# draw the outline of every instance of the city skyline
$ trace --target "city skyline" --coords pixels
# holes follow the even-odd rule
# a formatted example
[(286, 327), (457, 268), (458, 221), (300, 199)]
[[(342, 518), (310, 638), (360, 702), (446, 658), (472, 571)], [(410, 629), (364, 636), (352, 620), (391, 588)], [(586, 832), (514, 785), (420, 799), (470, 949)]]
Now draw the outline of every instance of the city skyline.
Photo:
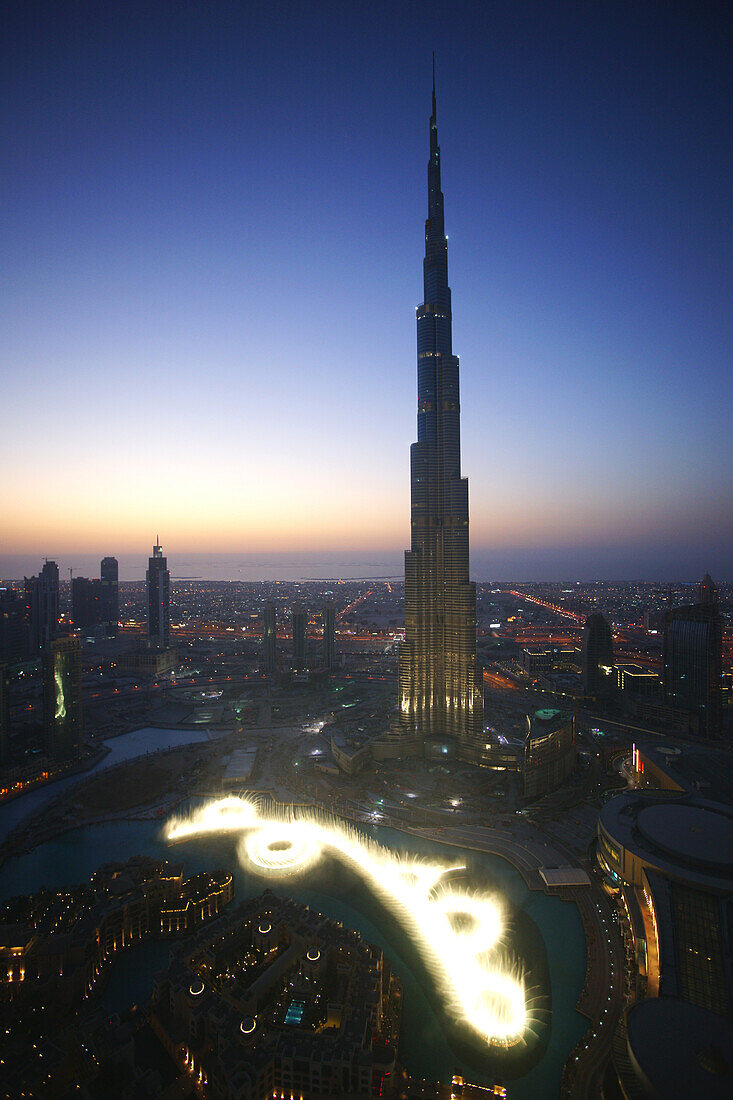
[(13, 555), (64, 559), (85, 553), (141, 554), (159, 527), (171, 560), (201, 553), (395, 556), (408, 541), (409, 474), (404, 445), (415, 436), (411, 310), (420, 297), (413, 261), (422, 213), (420, 123), (436, 44), (449, 189), (456, 342), (463, 364), (463, 467), (470, 480), (474, 577), (693, 577), (709, 570), (723, 581), (730, 573), (724, 550), (733, 532), (731, 440), (727, 428), (730, 253), (728, 247), (724, 41), (711, 13), (683, 6), (660, 21), (629, 6), (605, 12), (524, 4), (460, 7), (459, 19), (437, 4), (415, 25), (407, 5), (342, 12), (325, 3), (312, 20), (291, 4), (257, 13), (223, 4), (219, 20), (162, 5), (145, 18), (135, 4), (118, 13), (59, 5), (42, 21), (14, 11), (6, 66), (11, 106), (2, 125), (12, 167), (6, 172), (10, 284), (4, 299), (3, 393), (11, 410), (0, 444), (5, 469), (0, 575)]

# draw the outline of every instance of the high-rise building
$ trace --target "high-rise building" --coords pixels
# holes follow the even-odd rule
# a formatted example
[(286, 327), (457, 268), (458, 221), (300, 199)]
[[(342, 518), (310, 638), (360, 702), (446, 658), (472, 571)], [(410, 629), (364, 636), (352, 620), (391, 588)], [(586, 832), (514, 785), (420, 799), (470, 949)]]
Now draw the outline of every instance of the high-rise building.
[(10, 737), (9, 681), (8, 667), (0, 661), (0, 764), (6, 764), (9, 759)]
[(525, 739), (523, 777), (524, 785), (524, 796), (531, 799), (540, 797), (559, 786), (576, 768), (576, 736), (574, 715), (547, 707), (527, 716), (527, 730)]
[(67, 636), (49, 642), (43, 649), (43, 697), (44, 723), (49, 753), (57, 760), (68, 760), (78, 756), (81, 752), (83, 727), (81, 682), (82, 676), (81, 645), (77, 636)]
[(335, 631), (335, 605), (330, 601), (324, 604), (322, 611), (323, 637), (323, 664), (325, 669), (332, 672), (336, 666)]
[(0, 592), (0, 662), (4, 662), (10, 665), (18, 663), (24, 659), (28, 652), (28, 629), (26, 604), (23, 598), (13, 590), (2, 588)]
[(271, 602), (267, 602), (263, 610), (263, 658), (265, 671), (268, 677), (272, 677), (276, 671), (276, 612), (275, 605)]
[(698, 589), (699, 602), (693, 605), (677, 607), (665, 613), (663, 653), (663, 680), (665, 701), (675, 707), (687, 712), (692, 719), (689, 732), (704, 737), (714, 737), (720, 734), (722, 723), (722, 629), (717, 597), (717, 589), (707, 573)]
[(116, 636), (118, 632), (119, 618), (118, 560), (114, 557), (106, 557), (101, 560), (100, 571), (102, 590), (102, 597), (101, 604), (102, 618), (107, 636)]
[(292, 612), (293, 656), (293, 665), (298, 670), (302, 670), (305, 666), (306, 662), (307, 628), (307, 615), (305, 611), (298, 606), (294, 606)]
[(581, 666), (584, 693), (591, 696), (608, 693), (616, 687), (616, 679), (614, 675), (614, 655), (612, 630), (605, 616), (600, 613), (591, 613), (586, 619), (584, 627), (581, 654)]
[(72, 618), (75, 628), (85, 632), (93, 632), (102, 622), (102, 604), (103, 592), (101, 580), (79, 577), (74, 577), (71, 582)]
[(167, 560), (163, 555), (158, 535), (156, 541), (146, 574), (147, 592), (147, 633), (150, 644), (164, 648), (168, 647), (170, 640), (170, 573), (167, 567)]
[(32, 652), (36, 654), (42, 646), (55, 638), (58, 632), (59, 610), (59, 566), (53, 561), (46, 561), (39, 575), (24, 580), (29, 630), (29, 639)]
[(718, 602), (718, 589), (711, 577), (707, 572), (698, 585), (698, 591), (697, 602), (699, 605), (712, 606), (717, 606)]
[(652, 696), (658, 692), (659, 684), (659, 678), (656, 673), (644, 667), (634, 663), (624, 663), (615, 665), (615, 673), (616, 685), (619, 690), (633, 696)]
[(417, 310), (417, 442), (411, 446), (411, 549), (405, 553), (405, 639), (399, 650), (400, 724), (407, 751), (443, 756), (454, 754), (466, 762), (483, 763), (483, 685), (476, 659), (476, 587), (469, 579), (468, 482), (460, 473), (459, 359), (452, 352), (452, 312), (447, 270), (447, 249), (436, 116), (435, 82), (433, 77), (432, 114), (430, 120), (430, 155), (428, 165), (428, 216), (425, 227), (424, 302)]

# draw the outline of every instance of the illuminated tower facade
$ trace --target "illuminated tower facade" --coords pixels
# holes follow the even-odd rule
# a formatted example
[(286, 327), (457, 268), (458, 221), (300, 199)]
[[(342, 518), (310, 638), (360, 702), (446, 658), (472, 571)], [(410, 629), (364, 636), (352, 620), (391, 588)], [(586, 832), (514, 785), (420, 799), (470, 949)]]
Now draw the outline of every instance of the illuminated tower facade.
[(43, 650), (43, 699), (44, 719), (48, 748), (54, 759), (69, 760), (79, 756), (82, 748), (83, 727), (82, 708), (82, 665), (80, 640), (75, 636), (66, 636), (50, 642)]
[(483, 690), (476, 659), (476, 588), (469, 580), (468, 481), (461, 476), (460, 455), (459, 361), (452, 351), (452, 320), (436, 113), (435, 82), (433, 78), (428, 174), (428, 217), (425, 225), (424, 302), (417, 310), (417, 371), (418, 381), (417, 442), (411, 446), (411, 549), (405, 553), (405, 639), (399, 651), (400, 719), (403, 737), (412, 743), (411, 751), (424, 753), (428, 757), (454, 756), (477, 765), (483, 762)]
[(147, 613), (148, 639), (151, 645), (163, 648), (168, 647), (170, 640), (170, 573), (167, 568), (167, 560), (162, 554), (162, 548), (156, 535), (156, 541), (146, 574), (148, 615)]

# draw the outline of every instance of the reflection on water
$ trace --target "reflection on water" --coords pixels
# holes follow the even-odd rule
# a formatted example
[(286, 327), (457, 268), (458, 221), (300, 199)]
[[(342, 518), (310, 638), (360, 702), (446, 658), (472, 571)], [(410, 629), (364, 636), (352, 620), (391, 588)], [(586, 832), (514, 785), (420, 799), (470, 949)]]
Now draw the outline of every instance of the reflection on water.
[[(520, 875), (502, 858), (462, 851), (382, 828), (373, 832), (377, 840), (395, 850), (406, 850), (455, 862), (467, 860), (477, 884), (502, 892), (514, 910), (512, 938), (525, 943), (530, 953), (538, 947), (548, 963), (553, 1013), (547, 1028), (546, 1045), (540, 1063), (510, 1084), (512, 1100), (557, 1097), (563, 1059), (586, 1028), (583, 1019), (574, 1010), (585, 978), (585, 947), (581, 922), (575, 906), (527, 889)], [(444, 1017), (427, 973), (400, 926), (346, 868), (330, 863), (276, 890), (354, 928), (383, 951), (403, 981), (404, 999), (401, 1057), (408, 1070), (429, 1079), (446, 1081), (465, 1064), (451, 1044), (450, 1024)], [(239, 836), (220, 836), (168, 846), (159, 822), (135, 821), (93, 826), (71, 832), (7, 863), (0, 871), (0, 899), (45, 887), (61, 888), (86, 880), (104, 860), (125, 860), (136, 853), (183, 862), (186, 876), (219, 865), (234, 870), (237, 902), (260, 893), (271, 883), (239, 867), (236, 851)], [(132, 1001), (140, 1001), (146, 980), (151, 988), (153, 973), (166, 961), (167, 945), (153, 943), (117, 961), (103, 1002), (106, 1011), (121, 1011)], [(468, 1078), (489, 1080), (495, 1070), (488, 1064), (482, 1070), (474, 1064), (464, 1067)]]

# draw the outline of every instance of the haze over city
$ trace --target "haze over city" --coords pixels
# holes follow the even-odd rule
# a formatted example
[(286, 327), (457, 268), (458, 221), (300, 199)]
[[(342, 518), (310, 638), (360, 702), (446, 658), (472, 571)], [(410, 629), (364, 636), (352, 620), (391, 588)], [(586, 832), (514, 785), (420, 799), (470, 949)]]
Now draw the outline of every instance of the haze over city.
[(359, 576), (358, 563), (376, 561), (386, 574), (400, 573), (409, 535), (408, 445), (415, 435), (414, 308), (420, 297), (426, 99), (435, 48), (456, 350), (461, 358), (462, 463), (471, 485), (472, 574), (479, 578), (697, 578), (707, 569), (724, 579), (733, 527), (730, 403), (730, 173), (726, 46), (711, 5), (677, 6), (664, 14), (635, 4), (521, 3), (507, 4), (218, 4), (216, 19), (198, 5), (16, 5), (3, 46), (6, 276), (1, 312), (4, 421), (0, 576), (21, 576), (47, 553), (65, 570), (104, 553), (141, 556), (121, 577), (138, 577), (156, 531), (165, 542), (174, 574), (207, 576), (250, 555), (316, 577), (334, 560)]

